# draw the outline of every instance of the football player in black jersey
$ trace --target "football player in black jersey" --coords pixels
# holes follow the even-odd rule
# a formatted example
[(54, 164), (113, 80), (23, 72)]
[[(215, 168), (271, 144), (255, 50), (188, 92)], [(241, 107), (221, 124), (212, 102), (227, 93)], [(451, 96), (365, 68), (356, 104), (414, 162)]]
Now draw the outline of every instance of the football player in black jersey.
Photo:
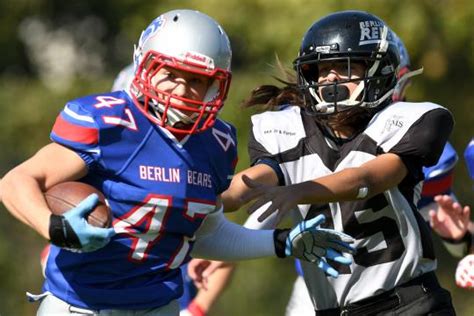
[(297, 222), (324, 213), (328, 219), (325, 225), (356, 236), (357, 251), (352, 266), (338, 269), (339, 278), (330, 278), (312, 266), (302, 263), (305, 280), (317, 315), (434, 314), (453, 315), (454, 311), (449, 292), (441, 288), (434, 273), (436, 264), (428, 226), (416, 208), (423, 180), (423, 168), (436, 163), (452, 130), (453, 120), (449, 111), (434, 103), (392, 102), (392, 96), (399, 88), (399, 54), (393, 33), (383, 21), (371, 14), (359, 11), (345, 11), (331, 14), (315, 22), (305, 34), (298, 57), (294, 63), (298, 83), (281, 89), (267, 85), (256, 88), (246, 105), (261, 104), (273, 105), (286, 104), (277, 111), (271, 111), (253, 116), (249, 150), (252, 167), (234, 177), (230, 189), (222, 195), (227, 209), (237, 208), (244, 202), (256, 200), (248, 211), (252, 212), (269, 203), (268, 208), (259, 216), (262, 220), (277, 212), (277, 220), (290, 212)]
[(392, 102), (392, 94), (398, 89), (399, 54), (393, 33), (383, 21), (369, 13), (357, 11), (345, 11), (331, 14), (315, 22), (304, 36), (298, 57), (294, 63), (297, 74), (297, 86), (287, 88), (275, 96), (268, 86), (257, 88), (249, 104), (288, 98), (289, 106), (277, 112), (266, 112), (252, 117), (253, 126), (249, 151), (252, 163), (265, 165), (274, 170), (280, 186), (276, 186), (245, 176), (241, 179), (251, 190), (245, 193), (243, 201), (256, 200), (249, 210), (251, 212), (270, 202), (269, 208), (259, 217), (263, 219), (276, 211), (278, 218), (298, 207), (299, 220), (322, 213), (333, 220), (326, 224), (356, 236), (358, 251), (353, 257), (354, 262), (349, 269), (341, 269), (339, 279), (330, 279), (303, 263), (304, 277), (318, 315), (334, 315), (342, 312), (351, 315), (388, 314), (392, 313), (409, 315), (435, 313), (454, 314), (449, 293), (439, 286), (434, 272), (436, 265), (428, 227), (416, 208), (423, 177), (422, 168), (436, 164), (453, 126), (453, 119), (448, 110), (436, 104), (428, 103)]

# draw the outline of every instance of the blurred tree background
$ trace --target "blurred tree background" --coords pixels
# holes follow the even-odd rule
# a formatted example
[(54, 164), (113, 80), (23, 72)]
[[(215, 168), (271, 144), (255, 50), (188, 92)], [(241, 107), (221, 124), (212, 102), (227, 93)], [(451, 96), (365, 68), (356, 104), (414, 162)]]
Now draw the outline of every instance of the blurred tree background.
[[(384, 19), (406, 43), (414, 67), (424, 67), (424, 75), (415, 79), (408, 93), (408, 99), (416, 101), (432, 101), (448, 107), (454, 114), (456, 125), (451, 141), (461, 157), (455, 172), (455, 190), (461, 202), (474, 205), (471, 183), (461, 154), (474, 133), (474, 112), (471, 107), (474, 94), (472, 86), (474, 67), (474, 33), (472, 27), (474, 16), (474, 2), (469, 0), (401, 0), (367, 1), (241, 0), (173, 1), (101, 0), (0, 0), (0, 44), (2, 51), (0, 58), (0, 176), (31, 155), (40, 147), (49, 142), (49, 132), (56, 116), (67, 100), (87, 94), (109, 90), (115, 76), (121, 68), (132, 61), (133, 46), (141, 32), (152, 19), (164, 11), (177, 8), (190, 8), (200, 10), (215, 18), (229, 34), (234, 52), (233, 67), (233, 85), (222, 117), (238, 127), (240, 157), (239, 170), (248, 166), (246, 146), (251, 111), (240, 109), (239, 104), (255, 86), (264, 83), (277, 83), (270, 77), (274, 73), (275, 55), (288, 67), (296, 56), (301, 38), (313, 21), (333, 11), (348, 9), (366, 10)], [(0, 315), (33, 315), (37, 305), (26, 303), (25, 291), (40, 293), (42, 280), (39, 264), (39, 254), (45, 242), (39, 235), (17, 221), (0, 205)], [(230, 287), (212, 311), (210, 315), (283, 315), (295, 275), (291, 260), (268, 259), (247, 262), (240, 264)], [(443, 285), (451, 291), (459, 315), (473, 315), (472, 292), (457, 289), (453, 282), (457, 260), (449, 256), (435, 237), (439, 259), (439, 275)], [(229, 215), (235, 221), (241, 222), (246, 218), (245, 211)]]

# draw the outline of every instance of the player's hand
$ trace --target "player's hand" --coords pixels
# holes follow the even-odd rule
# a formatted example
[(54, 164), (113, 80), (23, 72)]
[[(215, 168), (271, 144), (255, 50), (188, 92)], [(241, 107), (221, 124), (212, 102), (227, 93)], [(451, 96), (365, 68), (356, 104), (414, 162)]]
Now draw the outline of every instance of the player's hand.
[(91, 194), (75, 207), (61, 215), (51, 215), (49, 231), (52, 243), (58, 246), (72, 251), (81, 252), (89, 252), (97, 250), (105, 246), (115, 234), (114, 228), (101, 228), (90, 225), (86, 220), (85, 216), (93, 210), (98, 203), (99, 199), (96, 194)]
[(455, 276), (456, 285), (461, 288), (472, 290), (474, 290), (474, 253), (465, 257), (459, 261), (456, 271)]
[(344, 265), (351, 265), (352, 259), (343, 256), (343, 253), (355, 254), (355, 248), (349, 245), (354, 242), (354, 238), (343, 233), (330, 229), (326, 229), (318, 227), (324, 222), (325, 218), (322, 214), (310, 220), (301, 222), (289, 232), (285, 240), (285, 255), (295, 257), (306, 261), (313, 262), (327, 274), (336, 278), (339, 274), (336, 269), (329, 265), (326, 259), (330, 259)]
[(252, 179), (245, 175), (242, 175), (242, 180), (248, 187), (252, 189), (244, 194), (241, 199), (242, 204), (255, 200), (248, 210), (248, 213), (251, 214), (266, 204), (271, 202), (267, 209), (258, 217), (258, 221), (262, 222), (273, 213), (277, 211), (276, 223), (279, 223), (286, 213), (297, 207), (300, 198), (299, 194), (302, 193), (293, 186), (274, 186), (266, 185)]
[(434, 231), (443, 238), (457, 240), (461, 240), (467, 232), (470, 220), (470, 207), (468, 206), (462, 207), (459, 203), (454, 201), (452, 197), (448, 195), (439, 195), (434, 198), (438, 205), (438, 211), (430, 210), (429, 213), (431, 226)]
[(213, 261), (205, 259), (192, 259), (188, 264), (188, 275), (193, 281), (197, 288), (207, 290), (208, 280), (211, 275), (218, 269), (229, 264), (221, 261)]

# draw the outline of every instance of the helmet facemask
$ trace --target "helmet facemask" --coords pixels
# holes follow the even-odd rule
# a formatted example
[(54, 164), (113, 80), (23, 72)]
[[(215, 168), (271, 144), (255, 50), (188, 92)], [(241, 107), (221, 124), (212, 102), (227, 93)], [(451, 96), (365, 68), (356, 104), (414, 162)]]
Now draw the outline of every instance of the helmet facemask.
[[(152, 51), (149, 51), (142, 61), (137, 70), (132, 85), (132, 97), (147, 116), (152, 120), (161, 126), (175, 133), (184, 134), (191, 134), (202, 131), (213, 125), (219, 111), (222, 107), (228, 92), (231, 76), (229, 72), (221, 69), (211, 69), (201, 64), (187, 60), (182, 60)], [(206, 95), (203, 100), (195, 100), (178, 96), (173, 94), (156, 88), (152, 82), (154, 77), (164, 67), (168, 67), (174, 69), (207, 77), (209, 78), (209, 86)]]

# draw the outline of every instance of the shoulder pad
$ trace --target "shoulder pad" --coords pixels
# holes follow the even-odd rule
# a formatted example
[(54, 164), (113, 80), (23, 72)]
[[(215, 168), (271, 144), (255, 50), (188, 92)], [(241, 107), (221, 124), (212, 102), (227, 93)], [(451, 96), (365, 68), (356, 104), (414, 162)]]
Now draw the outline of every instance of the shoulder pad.
[(364, 133), (366, 134), (376, 141), (378, 145), (382, 147), (384, 151), (388, 151), (399, 142), (413, 124), (419, 120), (426, 113), (435, 109), (445, 109), (444, 107), (430, 102), (415, 103), (409, 102), (397, 102), (392, 104), (375, 115), (370, 122)]
[(296, 106), (289, 106), (277, 111), (269, 111), (259, 114), (254, 115), (251, 117), (252, 123), (252, 132), (256, 141), (266, 148), (269, 153), (274, 154), (290, 149), (296, 146), (301, 139), (306, 136), (306, 133), (302, 121), (300, 111), (300, 107)]

